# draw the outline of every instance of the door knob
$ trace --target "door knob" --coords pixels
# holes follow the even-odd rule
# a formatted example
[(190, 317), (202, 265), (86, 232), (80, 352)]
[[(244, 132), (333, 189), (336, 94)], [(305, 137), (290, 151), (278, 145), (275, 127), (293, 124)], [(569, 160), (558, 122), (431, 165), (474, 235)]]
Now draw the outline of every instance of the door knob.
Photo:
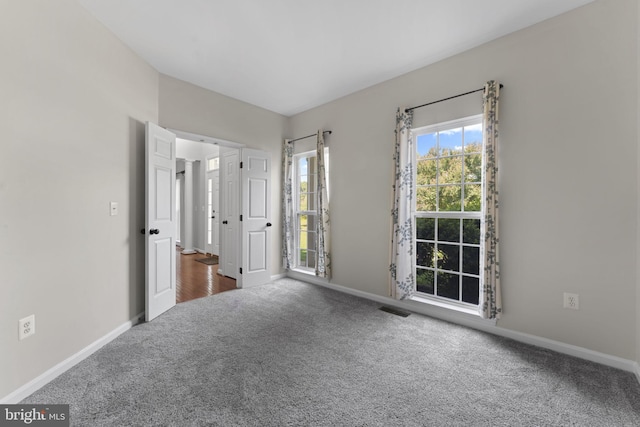
[(159, 229), (151, 229), (149, 232), (150, 235), (157, 234), (161, 233), (160, 232)]
[(228, 224), (228, 222), (229, 221), (225, 220), (221, 223), (226, 224)]
[(211, 216), (212, 219), (216, 217), (215, 216)]
[(266, 225), (267, 227), (271, 227), (272, 225), (269, 221)]

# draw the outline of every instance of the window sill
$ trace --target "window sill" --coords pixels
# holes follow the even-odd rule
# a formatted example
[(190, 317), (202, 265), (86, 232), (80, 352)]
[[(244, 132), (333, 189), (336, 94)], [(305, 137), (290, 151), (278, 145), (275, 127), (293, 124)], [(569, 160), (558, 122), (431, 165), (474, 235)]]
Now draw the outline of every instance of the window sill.
[(479, 310), (477, 309), (467, 307), (453, 303), (449, 303), (416, 295), (415, 295), (410, 298), (410, 300), (423, 304), (426, 304), (449, 310), (455, 311), (466, 314), (476, 316), (479, 318), (483, 318), (480, 315)]
[(291, 268), (290, 271), (292, 271), (296, 273), (307, 274), (305, 275), (315, 276), (315, 271), (310, 269), (296, 268)]

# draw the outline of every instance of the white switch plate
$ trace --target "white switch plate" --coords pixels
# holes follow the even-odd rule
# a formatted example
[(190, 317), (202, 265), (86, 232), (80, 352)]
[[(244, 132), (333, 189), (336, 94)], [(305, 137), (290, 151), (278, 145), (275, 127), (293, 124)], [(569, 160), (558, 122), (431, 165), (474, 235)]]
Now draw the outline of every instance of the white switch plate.
[(110, 216), (114, 216), (118, 215), (118, 203), (116, 202), (110, 202)]

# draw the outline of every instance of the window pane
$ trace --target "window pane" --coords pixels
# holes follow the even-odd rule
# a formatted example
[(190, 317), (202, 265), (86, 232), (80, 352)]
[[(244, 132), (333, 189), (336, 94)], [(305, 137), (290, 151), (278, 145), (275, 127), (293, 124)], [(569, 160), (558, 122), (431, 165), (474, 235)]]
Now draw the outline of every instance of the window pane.
[(428, 157), (432, 158), (436, 157), (437, 152), (436, 145), (437, 139), (435, 133), (430, 133), (432, 134), (420, 135), (417, 138), (416, 144), (417, 154), (418, 158)]
[(302, 175), (300, 178), (299, 187), (298, 191), (302, 193), (303, 193), (308, 191), (308, 180), (307, 175)]
[(439, 133), (439, 151), (441, 156), (445, 156), (459, 154), (462, 152), (462, 128), (458, 128), (440, 132)]
[(416, 203), (416, 211), (436, 211), (436, 187), (418, 187), (416, 193), (417, 202)]
[(417, 291), (432, 294), (434, 293), (434, 271), (421, 269), (417, 269), (416, 274)]
[(307, 224), (307, 230), (311, 232), (315, 232), (317, 228), (316, 219), (316, 215), (308, 215), (307, 218), (308, 223)]
[(299, 229), (303, 231), (307, 231), (308, 217), (307, 215), (299, 215)]
[(479, 301), (479, 279), (471, 277), (463, 276), (462, 279), (462, 290), (463, 294), (462, 297), (462, 301), (472, 304), (478, 305)]
[(461, 186), (457, 185), (452, 186), (444, 186), (438, 187), (439, 197), (438, 205), (439, 211), (461, 211)]
[(307, 245), (308, 239), (308, 233), (305, 231), (301, 231), (299, 235), (299, 248), (302, 250), (306, 250), (308, 247), (308, 243)]
[(456, 242), (460, 242), (460, 219), (442, 219), (438, 219), (438, 240), (441, 241)]
[(464, 186), (465, 190), (464, 199), (464, 211), (470, 211), (479, 212), (481, 209), (481, 184), (470, 184)]
[(472, 154), (464, 156), (465, 178), (465, 182), (472, 183), (477, 183), (481, 182), (482, 172), (482, 159), (481, 154)]
[(463, 261), (462, 272), (466, 273), (478, 275), (479, 273), (480, 249), (477, 247), (463, 246)]
[(307, 210), (311, 211), (315, 211), (316, 199), (316, 193), (312, 191), (307, 194)]
[(480, 243), (480, 219), (463, 219), (463, 243), (478, 244)]
[(446, 273), (442, 272), (438, 272), (437, 277), (437, 295), (440, 296), (457, 300), (459, 300), (459, 276), (456, 274)]
[(309, 173), (308, 166), (308, 158), (304, 157), (303, 157), (299, 159), (298, 163), (298, 167), (299, 175), (306, 175)]
[(423, 267), (435, 267), (434, 262), (434, 254), (435, 246), (433, 243), (419, 242), (416, 243), (417, 248), (416, 265)]
[(442, 244), (438, 244), (438, 250), (437, 254), (438, 260), (438, 268), (445, 270), (456, 271), (460, 271), (460, 246), (454, 245)]
[(305, 267), (306, 267), (307, 263), (307, 250), (305, 249), (300, 249), (299, 254), (300, 259), (299, 260), (299, 265)]
[(450, 157), (444, 158), (438, 160), (438, 184), (449, 184), (451, 183), (456, 184), (462, 182), (462, 156), (458, 156), (454, 157)]
[(418, 185), (425, 185), (429, 184), (434, 185), (436, 184), (436, 160), (419, 160), (417, 163), (417, 172), (416, 179)]
[(316, 251), (310, 250), (309, 248), (307, 256), (307, 267), (314, 269), (315, 269), (316, 259)]
[(422, 240), (434, 240), (435, 236), (434, 234), (435, 226), (435, 218), (416, 218), (416, 238)]
[(466, 153), (475, 152), (481, 152), (483, 136), (482, 135), (482, 123), (470, 126), (464, 126), (465, 151)]
[(309, 249), (315, 249), (317, 248), (316, 237), (316, 233), (311, 231), (307, 232), (307, 246), (305, 246)]

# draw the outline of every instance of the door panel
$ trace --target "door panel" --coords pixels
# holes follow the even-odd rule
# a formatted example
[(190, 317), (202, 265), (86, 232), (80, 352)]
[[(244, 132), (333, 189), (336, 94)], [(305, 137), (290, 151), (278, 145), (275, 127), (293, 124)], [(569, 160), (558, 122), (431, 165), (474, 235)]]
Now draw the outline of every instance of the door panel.
[(145, 257), (145, 317), (148, 322), (175, 305), (176, 297), (175, 246), (176, 221), (175, 204), (175, 174), (176, 170), (175, 147), (175, 135), (152, 123), (146, 122), (146, 185), (145, 208)]
[(212, 195), (213, 201), (212, 205), (214, 213), (215, 218), (213, 220), (212, 230), (213, 236), (212, 235), (213, 244), (212, 253), (216, 255), (220, 255), (220, 190), (220, 186), (219, 171), (216, 171), (213, 177), (213, 191)]
[(242, 228), (242, 273), (239, 286), (246, 287), (260, 285), (270, 281), (269, 259), (271, 234), (270, 211), (270, 154), (263, 151), (244, 148), (242, 152), (242, 212), (243, 220), (241, 224)]
[(238, 206), (239, 154), (237, 150), (222, 153), (221, 170), (220, 168), (223, 205), (220, 208), (222, 212), (222, 235), (220, 253), (220, 270), (223, 275), (236, 279), (238, 270), (237, 261), (239, 210)]

